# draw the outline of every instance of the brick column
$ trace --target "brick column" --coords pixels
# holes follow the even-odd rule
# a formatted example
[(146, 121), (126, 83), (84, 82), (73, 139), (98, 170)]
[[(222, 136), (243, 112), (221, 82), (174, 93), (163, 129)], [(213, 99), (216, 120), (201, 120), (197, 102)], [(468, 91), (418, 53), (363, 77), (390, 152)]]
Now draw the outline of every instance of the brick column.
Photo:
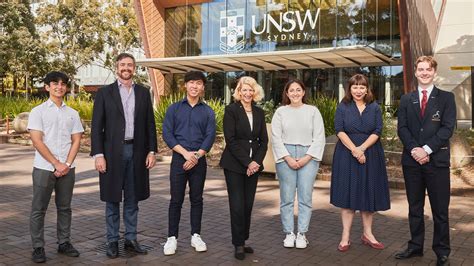
[[(160, 4), (158, 0), (134, 0), (135, 7), (135, 11), (140, 30), (140, 35), (142, 39), (145, 51), (146, 58), (163, 58), (165, 49), (164, 44), (165, 29), (164, 22), (164, 7)], [(159, 71), (153, 69), (149, 69), (149, 73), (151, 80), (151, 84), (154, 94), (154, 102), (155, 104), (159, 102), (160, 96), (164, 95), (165, 80), (163, 74)]]

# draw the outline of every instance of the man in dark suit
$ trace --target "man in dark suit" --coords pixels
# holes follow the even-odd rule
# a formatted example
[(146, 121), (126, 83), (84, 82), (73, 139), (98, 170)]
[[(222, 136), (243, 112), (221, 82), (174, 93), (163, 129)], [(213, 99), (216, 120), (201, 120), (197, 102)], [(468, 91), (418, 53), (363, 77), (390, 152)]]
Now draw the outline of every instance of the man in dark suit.
[(418, 83), (418, 89), (401, 97), (400, 106), (398, 112), (398, 134), (404, 146), (402, 157), (402, 163), (409, 209), (409, 219), (411, 238), (406, 249), (394, 255), (398, 259), (405, 259), (416, 256), (422, 256), (425, 232), (424, 223), (424, 213), (425, 193), (427, 189), (431, 206), (434, 223), (433, 249), (437, 256), (437, 265), (449, 265), (450, 244), (448, 211), (450, 199), (450, 151), (449, 140), (453, 133), (456, 121), (456, 108), (453, 93), (440, 90), (432, 84), (436, 74), (437, 62), (430, 56), (422, 56), (417, 59), (415, 66), (415, 73)]
[(98, 90), (94, 103), (91, 136), (91, 151), (90, 155), (94, 157), (96, 170), (100, 172), (100, 194), (101, 200), (106, 202), (107, 248), (107, 257), (114, 258), (118, 256), (118, 248), (120, 217), (120, 203), (122, 199), (122, 190), (124, 195), (123, 216), (125, 227), (125, 248), (139, 254), (147, 254), (146, 250), (137, 242), (138, 201), (147, 199), (150, 195), (149, 180), (149, 171), (156, 163), (155, 153), (157, 149), (157, 136), (151, 99), (149, 91), (142, 86), (133, 82), (133, 78), (136, 66), (134, 56), (123, 52), (116, 58), (116, 67), (117, 81)]

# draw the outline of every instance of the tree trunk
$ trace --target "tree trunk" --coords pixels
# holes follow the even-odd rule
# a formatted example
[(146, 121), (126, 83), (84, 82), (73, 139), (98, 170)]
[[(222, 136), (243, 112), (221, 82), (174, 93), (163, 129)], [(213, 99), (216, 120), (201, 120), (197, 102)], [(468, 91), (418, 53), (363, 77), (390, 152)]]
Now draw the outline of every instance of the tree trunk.
[(4, 77), (1, 77), (0, 79), (1, 93), (3, 95), (5, 95), (5, 90)]
[(24, 83), (26, 94), (26, 99), (28, 100), (31, 95), (30, 94), (30, 90), (28, 84), (28, 74), (26, 74), (24, 78)]
[(13, 78), (13, 89), (12, 96), (14, 96), (17, 91), (18, 81), (17, 83), (17, 78), (15, 75)]
[(72, 98), (75, 98), (75, 81), (73, 78), (71, 81), (71, 89), (70, 93)]

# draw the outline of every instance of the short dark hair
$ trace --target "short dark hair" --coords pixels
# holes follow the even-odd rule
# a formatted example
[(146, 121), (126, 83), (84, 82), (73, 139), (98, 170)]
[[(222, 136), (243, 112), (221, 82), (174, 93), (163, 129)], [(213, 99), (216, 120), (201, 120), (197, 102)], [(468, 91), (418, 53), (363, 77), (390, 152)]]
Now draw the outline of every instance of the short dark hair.
[(206, 77), (203, 72), (199, 71), (190, 71), (185, 74), (184, 79), (185, 83), (192, 80), (202, 80), (204, 84), (205, 84), (207, 80)]
[(121, 60), (125, 58), (130, 58), (132, 59), (134, 64), (136, 64), (134, 56), (128, 53), (120, 53), (116, 58), (115, 62), (116, 64)]
[(350, 103), (353, 99), (351, 92), (351, 87), (354, 85), (361, 85), (366, 87), (367, 89), (367, 93), (364, 98), (364, 103), (369, 103), (373, 102), (374, 98), (373, 94), (369, 86), (369, 82), (367, 77), (365, 75), (361, 74), (355, 74), (349, 79), (347, 88), (345, 90), (345, 95), (342, 101), (346, 103)]
[(57, 82), (61, 81), (66, 84), (69, 82), (69, 78), (65, 73), (57, 71), (52, 71), (47, 74), (43, 80), (44, 84), (50, 86), (48, 85), (52, 82)]
[(304, 84), (301, 80), (295, 79), (291, 79), (293, 80), (288, 81), (285, 86), (283, 90), (282, 101), (282, 105), (289, 105), (291, 102), (287, 94), (290, 86), (294, 83), (297, 83), (302, 88), (305, 93), (303, 96), (302, 101), (305, 105), (307, 103), (307, 99), (308, 95), (306, 88)]

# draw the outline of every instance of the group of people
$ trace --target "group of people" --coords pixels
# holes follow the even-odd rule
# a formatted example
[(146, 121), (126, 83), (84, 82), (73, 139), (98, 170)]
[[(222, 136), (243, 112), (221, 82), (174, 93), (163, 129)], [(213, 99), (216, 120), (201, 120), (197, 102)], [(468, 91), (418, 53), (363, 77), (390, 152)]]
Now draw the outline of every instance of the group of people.
[[(147, 250), (137, 242), (138, 202), (150, 197), (149, 172), (156, 164), (157, 140), (151, 97), (146, 88), (133, 82), (136, 64), (132, 55), (123, 52), (116, 59), (116, 82), (99, 89), (95, 98), (91, 131), (91, 154), (100, 178), (100, 199), (105, 202), (105, 213), (107, 245), (106, 256), (116, 259), (119, 249), (120, 203), (123, 199), (124, 248), (137, 254), (146, 254)], [(417, 90), (402, 96), (398, 112), (398, 134), (403, 145), (402, 164), (409, 207), (409, 218), (411, 238), (406, 249), (396, 254), (394, 258), (403, 259), (423, 255), (425, 190), (427, 190), (432, 209), (434, 224), (433, 249), (437, 256), (439, 265), (448, 265), (450, 252), (448, 211), (450, 194), (449, 163), (449, 143), (456, 121), (456, 110), (453, 94), (439, 89), (433, 85), (437, 64), (431, 56), (422, 56), (416, 61), (415, 72), (418, 82)], [(347, 252), (352, 244), (350, 235), (351, 227), (356, 211), (360, 212), (363, 226), (362, 243), (374, 249), (384, 249), (384, 244), (375, 238), (372, 228), (374, 213), (390, 209), (390, 199), (384, 153), (380, 140), (383, 125), (381, 109), (375, 101), (366, 76), (358, 73), (350, 78), (343, 99), (336, 109), (335, 128), (338, 139), (333, 158), (330, 203), (341, 209), (342, 233), (337, 250)], [(31, 110), (28, 126), (33, 144), (36, 149), (33, 172), (33, 196), (30, 226), (33, 249), (32, 260), (37, 263), (46, 261), (44, 246), (44, 218), (53, 189), (58, 215), (58, 252), (75, 258), (80, 255), (70, 242), (71, 220), (71, 200), (75, 180), (74, 161), (78, 151), (83, 130), (78, 113), (63, 102), (69, 78), (61, 72), (50, 72), (44, 79), (45, 88), (49, 93), (49, 100)], [(313, 187), (325, 146), (325, 132), (323, 120), (318, 108), (307, 103), (308, 92), (303, 82), (291, 79), (284, 87), (281, 105), (274, 114), (271, 125), (271, 141), (280, 188), (280, 214), (284, 236), (283, 247), (303, 249), (310, 243), (306, 237), (312, 215)], [(207, 246), (201, 237), (201, 222), (203, 210), (203, 193), (207, 170), (206, 153), (210, 151), (215, 138), (216, 126), (214, 111), (202, 100), (207, 77), (200, 71), (190, 71), (184, 75), (186, 97), (168, 107), (163, 124), (163, 139), (173, 152), (169, 175), (170, 191), (168, 234), (163, 250), (164, 255), (173, 255), (177, 252), (180, 217), (186, 189), (189, 185), (191, 232), (190, 245), (198, 252), (206, 252)], [(234, 102), (226, 106), (223, 122), (225, 146), (220, 162), (224, 172), (229, 202), (232, 239), (235, 259), (242, 260), (255, 250), (246, 243), (250, 234), (252, 210), (258, 182), (269, 142), (264, 111), (255, 104), (264, 98), (263, 88), (252, 77), (244, 76), (239, 79), (233, 94)], [(297, 226), (295, 231), (294, 218), (295, 194), (298, 202)]]

